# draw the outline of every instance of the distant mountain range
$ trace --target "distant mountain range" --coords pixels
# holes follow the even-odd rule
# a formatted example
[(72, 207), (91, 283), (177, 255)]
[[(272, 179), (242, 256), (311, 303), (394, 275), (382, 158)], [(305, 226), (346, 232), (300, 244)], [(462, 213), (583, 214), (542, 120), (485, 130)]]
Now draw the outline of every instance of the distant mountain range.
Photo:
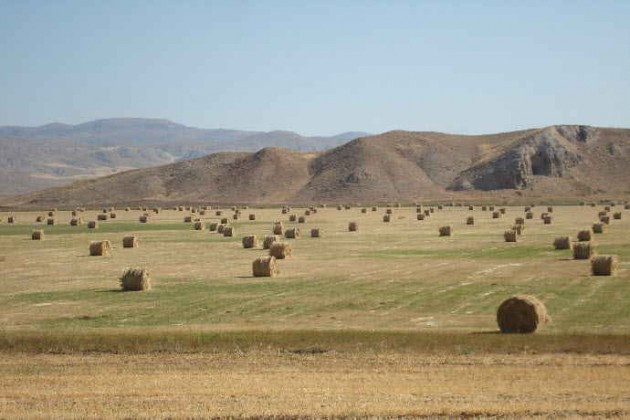
[(266, 147), (279, 147), (306, 152), (327, 150), (368, 133), (350, 132), (328, 137), (306, 137), (290, 131), (261, 132), (218, 129), (204, 129), (189, 127), (166, 120), (156, 119), (120, 118), (93, 121), (77, 125), (55, 123), (37, 127), (0, 127), (0, 195), (9, 195), (23, 193), (49, 187), (64, 185), (76, 180), (106, 175), (130, 169), (149, 167), (195, 158), (219, 151), (256, 151)]
[(486, 200), (591, 199), (595, 197), (630, 198), (630, 130), (567, 125), (488, 135), (466, 136), (429, 132), (394, 131), (375, 136), (361, 137), (327, 151), (310, 153), (278, 148), (265, 148), (254, 153), (240, 152), (216, 153), (194, 159), (77, 182), (70, 185), (3, 199), (0, 203), (5, 206), (40, 207), (58, 207), (155, 204), (204, 204), (365, 203), (403, 201), (479, 199)]

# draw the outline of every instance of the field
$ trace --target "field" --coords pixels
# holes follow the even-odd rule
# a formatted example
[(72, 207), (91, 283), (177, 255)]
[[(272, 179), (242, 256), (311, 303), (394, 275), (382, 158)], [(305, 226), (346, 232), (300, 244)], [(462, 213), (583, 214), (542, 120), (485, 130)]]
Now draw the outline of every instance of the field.
[[(117, 210), (117, 219), (101, 222), (96, 230), (69, 226), (70, 211), (57, 211), (55, 227), (33, 223), (42, 212), (14, 212), (18, 223), (8, 224), (6, 213), (0, 215), (0, 352), (0, 412), (7, 416), (182, 417), (220, 415), (273, 415), (360, 416), (364, 415), (579, 416), (630, 416), (630, 210), (612, 207), (624, 214), (593, 239), (598, 255), (617, 255), (621, 262), (616, 276), (591, 276), (589, 261), (573, 261), (570, 250), (553, 250), (552, 241), (559, 236), (575, 237), (578, 230), (590, 228), (602, 206), (553, 206), (553, 223), (545, 226), (539, 216), (547, 208), (538, 205), (517, 243), (505, 243), (502, 233), (514, 224), (515, 217), (524, 217), (523, 207), (509, 207), (499, 220), (477, 206), (473, 212), (464, 206), (439, 209), (424, 221), (417, 221), (415, 207), (394, 208), (390, 224), (382, 222), (383, 208), (362, 214), (358, 207), (347, 210), (319, 209), (302, 224), (290, 223), (278, 208), (242, 210), (242, 219), (233, 222), (231, 209), (222, 209), (237, 232), (233, 238), (194, 229), (182, 219), (191, 213), (165, 209), (144, 225), (137, 222), (140, 211)], [(275, 219), (302, 229), (301, 239), (287, 239), (293, 249), (293, 257), (278, 261), (280, 275), (272, 278), (252, 278), (252, 260), (266, 253), (261, 248), (243, 249), (240, 238), (251, 233), (263, 239)], [(503, 300), (515, 294), (532, 294), (544, 302), (553, 321), (533, 335), (497, 335), (496, 309)], [(147, 267), (152, 274), (152, 291), (120, 293), (119, 278), (125, 267)], [(88, 251), (90, 241), (108, 239), (114, 244), (111, 257), (90, 257)], [(140, 240), (138, 249), (122, 249), (122, 237), (134, 233)], [(438, 227), (451, 224), (454, 236), (438, 237)], [(44, 229), (44, 241), (30, 240), (33, 229)], [(96, 209), (79, 214), (86, 221), (96, 219)], [(321, 228), (322, 238), (309, 238), (312, 227)], [(206, 222), (219, 220), (212, 209), (202, 219)], [(359, 223), (358, 232), (347, 232), (350, 220)], [(475, 216), (475, 226), (464, 224), (469, 215)], [(248, 213), (256, 213), (256, 221), (248, 221)], [(305, 209), (293, 209), (291, 213), (302, 215)]]

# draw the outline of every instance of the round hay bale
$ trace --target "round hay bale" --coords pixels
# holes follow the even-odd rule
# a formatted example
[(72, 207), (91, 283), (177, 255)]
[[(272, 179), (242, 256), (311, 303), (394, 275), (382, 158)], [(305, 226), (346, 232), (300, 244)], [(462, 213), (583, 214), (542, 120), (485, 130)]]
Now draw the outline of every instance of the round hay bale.
[(233, 237), (235, 233), (234, 228), (231, 226), (225, 226), (222, 232), (224, 237)]
[(53, 212), (55, 211), (50, 211), (46, 214), (50, 217), (53, 217), (55, 213)]
[(553, 245), (556, 250), (560, 250), (571, 249), (572, 247), (570, 237), (559, 237), (554, 240)]
[(70, 220), (70, 225), (72, 226), (76, 226), (83, 225), (83, 219), (80, 217), (75, 217)]
[(525, 219), (521, 217), (517, 217), (516, 219), (515, 217), (515, 224), (518, 225), (524, 225), (525, 223)]
[(608, 216), (603, 216), (601, 217), (600, 218), (600, 222), (602, 222), (602, 223), (607, 225), (610, 224), (610, 217)]
[(89, 221), (87, 225), (88, 229), (96, 229), (98, 228), (98, 224), (97, 221)]
[(552, 217), (549, 215), (548, 215), (544, 217), (543, 222), (546, 225), (550, 225), (552, 222)]
[(592, 226), (592, 230), (594, 234), (603, 234), (605, 230), (605, 225), (602, 223), (594, 223)]
[(482, 206), (482, 211), (487, 211), (488, 209), (488, 207), (486, 206)]
[(257, 239), (256, 235), (250, 235), (243, 237), (242, 242), (243, 248), (255, 248), (257, 245)]
[(285, 237), (287, 238), (294, 239), (298, 239), (300, 236), (300, 229), (298, 228), (290, 228), (292, 229), (287, 229), (285, 232)]
[(311, 210), (307, 209), (306, 211), (305, 209), (304, 215), (306, 216), (310, 216), (311, 214)]
[(495, 219), (497, 219), (501, 217), (501, 213), (497, 211), (494, 211), (492, 214), (492, 218)]
[(525, 228), (525, 225), (519, 224), (517, 224), (512, 227), (512, 228), (518, 235), (522, 235), (523, 232)]
[(35, 230), (32, 232), (31, 239), (34, 240), (43, 240), (44, 238), (44, 231), (42, 230)]
[(214, 222), (213, 222), (209, 224), (209, 231), (213, 232), (217, 231), (219, 224), (220, 223)]
[(277, 276), (278, 272), (275, 259), (273, 256), (266, 256), (255, 259), (252, 265), (252, 271), (254, 277), (272, 277)]
[(530, 220), (534, 218), (534, 216), (533, 212), (527, 212), (525, 216), (527, 218), (525, 219), (530, 219)]
[(428, 217), (431, 215), (431, 211), (429, 210), (424, 210), (424, 214), (427, 218)]
[(220, 224), (227, 225), (228, 223), (228, 219), (226, 218), (221, 218), (220, 222), (222, 223)]
[(443, 226), (439, 228), (439, 236), (442, 237), (451, 236), (453, 235), (453, 231), (452, 226), (448, 225), (449, 226)]
[(289, 211), (290, 210), (286, 208), (282, 208), (281, 213), (283, 214), (287, 214)]
[(321, 237), (321, 232), (319, 228), (312, 228), (310, 232), (311, 239), (312, 238), (317, 238)]
[(385, 214), (383, 217), (383, 222), (390, 222), (391, 218), (391, 215), (389, 214)]
[(98, 214), (97, 216), (97, 220), (100, 221), (104, 221), (108, 220), (108, 215), (106, 214)]
[(343, 206), (341, 205), (337, 205), (337, 210), (339, 211), (343, 210)]
[(591, 239), (591, 231), (590, 229), (588, 230), (584, 230), (578, 231), (577, 236), (577, 240), (580, 242), (590, 241)]
[(371, 208), (372, 212), (375, 212), (379, 209), (375, 206), (374, 206)]
[(56, 223), (54, 218), (48, 218), (47, 221), (47, 225), (51, 225), (49, 226), (55, 225), (55, 223)]
[(361, 211), (362, 214), (367, 214), (367, 208), (362, 208)]
[(474, 225), (475, 223), (475, 218), (472, 216), (468, 216), (470, 217), (467, 217), (466, 221), (466, 225)]
[(502, 215), (506, 214), (506, 208), (500, 208), (499, 211)]
[(599, 212), (598, 213), (598, 218), (600, 218), (608, 215), (608, 212), (606, 211), (601, 211)]
[(222, 215), (222, 211), (218, 210), (216, 212), (215, 210), (215, 214), (216, 216), (220, 216)]
[(497, 311), (497, 323), (502, 333), (534, 333), (539, 327), (551, 320), (543, 303), (534, 297), (526, 295), (516, 295), (502, 302)]
[(150, 218), (146, 215), (141, 215), (139, 218), (139, 222), (142, 223), (148, 223), (149, 219)]
[(600, 276), (609, 276), (614, 274), (618, 267), (619, 263), (617, 256), (596, 256), (591, 259), (591, 270), (593, 275)]
[(270, 245), (269, 251), (269, 255), (274, 257), (277, 259), (283, 259), (292, 255), (292, 250), (290, 244), (281, 242), (275, 242)]
[(391, 208), (387, 208), (386, 210), (386, 214), (389, 215), (390, 215), (394, 212), (393, 211)]
[[(37, 216), (35, 220), (38, 224), (39, 223), (43, 221), (43, 216)], [(10, 221), (9, 223), (11, 223)]]
[(495, 211), (495, 206), (493, 205), (488, 207), (489, 211)]
[(504, 238), (505, 242), (517, 242), (517, 232), (514, 230), (508, 230), (504, 232)]
[(298, 223), (305, 223), (306, 220), (304, 216), (300, 216), (298, 219)]
[(617, 212), (613, 213), (613, 219), (616, 220), (621, 220), (622, 216), (622, 213), (620, 212)]
[(201, 231), (205, 230), (204, 229), (204, 223), (200, 221), (198, 221), (194, 223), (194, 230)]
[(594, 252), (594, 250), (590, 242), (576, 242), (573, 247), (573, 258), (577, 260), (583, 260), (590, 259)]
[(132, 235), (133, 236), (129, 236), (123, 237), (122, 244), (123, 244), (123, 248), (137, 248), (138, 246), (138, 239), (136, 236)]
[(250, 213), (248, 217), (250, 221), (255, 221), (256, 219), (256, 215), (252, 213), (251, 215)]
[(184, 223), (192, 223), (192, 216), (185, 216), (183, 220)]
[(469, 211), (474, 211), (474, 207), (473, 205), (469, 205), (468, 208)]
[(425, 216), (426, 217), (423, 213), (419, 213), (416, 215), (417, 219), (417, 220), (421, 221), (425, 220)]
[(91, 242), (89, 248), (89, 252), (90, 256), (105, 256), (110, 255), (111, 251), (111, 244), (109, 240), (103, 241), (95, 241)]
[(274, 235), (283, 235), (284, 231), (284, 227), (282, 222), (278, 221), (275, 221), (273, 225), (272, 231)]
[(289, 221), (292, 222), (296, 222), (297, 220), (297, 215), (295, 214), (291, 214), (289, 217)]
[(552, 213), (554, 211), (553, 207), (549, 206), (548, 205), (547, 210), (548, 213)]
[(217, 233), (222, 234), (223, 232), (226, 227), (226, 225), (224, 224), (219, 224), (216, 229)]
[(117, 214), (114, 212), (113, 212), (109, 214), (110, 219), (115, 219), (117, 218)]
[(263, 241), (263, 249), (269, 249), (273, 243), (279, 241), (279, 236), (277, 235), (267, 235)]
[(127, 268), (123, 273), (120, 279), (120, 283), (122, 291), (145, 291), (151, 289), (151, 280), (150, 275), (148, 270), (144, 268)]
[(350, 222), (348, 226), (348, 230), (351, 232), (356, 232), (358, 230), (358, 226), (357, 222)]

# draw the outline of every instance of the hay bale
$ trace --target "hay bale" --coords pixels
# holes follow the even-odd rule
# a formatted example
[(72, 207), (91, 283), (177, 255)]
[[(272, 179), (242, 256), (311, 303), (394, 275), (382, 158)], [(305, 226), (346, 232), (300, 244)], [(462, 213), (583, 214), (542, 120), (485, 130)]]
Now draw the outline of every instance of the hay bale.
[(482, 211), (487, 211), (488, 209), (488, 207), (486, 206), (482, 206)]
[(609, 276), (614, 274), (618, 267), (619, 263), (617, 256), (596, 256), (591, 259), (591, 270), (593, 275), (600, 276)]
[(343, 206), (341, 205), (337, 205), (337, 210), (339, 211), (343, 210)]
[(281, 212), (282, 214), (286, 214), (290, 211), (286, 208), (282, 208)]
[(473, 205), (469, 205), (468, 208), (469, 211), (474, 211), (474, 207)]
[(508, 230), (504, 232), (504, 238), (505, 242), (517, 242), (517, 232), (514, 230)]
[(129, 236), (123, 237), (122, 243), (123, 247), (124, 248), (137, 248), (138, 246), (138, 239), (136, 236), (132, 235), (133, 236)]
[(106, 214), (98, 214), (97, 216), (97, 220), (100, 221), (104, 221), (108, 220), (108, 215)]
[(506, 208), (500, 208), (499, 211), (502, 215), (506, 214)]
[(522, 235), (523, 232), (525, 228), (525, 225), (515, 224), (512, 228), (519, 236)]
[(53, 226), (56, 223), (54, 218), (48, 218), (47, 221), (47, 225)]
[(147, 215), (141, 215), (139, 218), (139, 222), (142, 223), (148, 223), (149, 219), (149, 216)]
[(257, 245), (257, 239), (256, 235), (250, 235), (243, 237), (242, 242), (243, 248), (255, 248)]
[(235, 213), (232, 215), (232, 219), (235, 220), (239, 220), (240, 216), (240, 214), (239, 213)]
[(560, 250), (571, 249), (572, 247), (570, 237), (558, 237), (553, 241), (553, 245), (556, 250)]
[(383, 217), (383, 222), (390, 222), (391, 218), (391, 215), (389, 214), (385, 214)]
[(192, 216), (185, 216), (183, 220), (184, 223), (192, 223)]
[(620, 212), (615, 212), (613, 215), (613, 219), (617, 220), (621, 220), (622, 216), (622, 213)]
[(608, 216), (603, 216), (598, 220), (604, 224), (610, 224), (610, 217)]
[(393, 212), (391, 208), (387, 208), (386, 210), (386, 214), (389, 215), (391, 215)]
[(204, 230), (204, 223), (200, 221), (196, 221), (194, 224), (194, 230), (196, 230), (200, 231)]
[(362, 214), (367, 214), (367, 208), (362, 208), (361, 211)]
[(495, 219), (497, 219), (501, 217), (501, 213), (497, 211), (494, 211), (492, 214), (492, 218)]
[(428, 210), (424, 210), (424, 215), (427, 217), (429, 217), (431, 214), (430, 210), (426, 209)]
[(72, 226), (76, 226), (83, 225), (83, 219), (80, 217), (75, 217), (70, 220), (70, 225)]
[(348, 230), (351, 232), (354, 232), (358, 230), (358, 226), (357, 222), (350, 222), (348, 226)]
[(577, 240), (580, 242), (590, 241), (591, 239), (591, 230), (582, 230), (577, 232)]
[(312, 228), (310, 232), (311, 239), (312, 238), (317, 238), (321, 237), (321, 232), (319, 228)]
[(111, 251), (111, 244), (109, 240), (103, 241), (95, 241), (91, 242), (89, 248), (89, 252), (90, 256), (105, 256), (110, 255)]
[(55, 213), (53, 212), (55, 211), (50, 211), (46, 214), (50, 217), (53, 217)]
[(525, 223), (525, 219), (521, 217), (517, 217), (516, 219), (515, 217), (515, 224), (518, 225), (524, 225)]
[(552, 213), (554, 211), (553, 207), (549, 206), (548, 205), (547, 210), (548, 213)]
[(371, 208), (372, 212), (375, 212), (379, 209), (375, 206), (374, 206)]
[(532, 333), (536, 331), (538, 327), (543, 325), (551, 320), (543, 303), (534, 297), (527, 295), (516, 295), (502, 302), (497, 311), (497, 323), (502, 333)]
[(222, 234), (223, 232), (226, 227), (226, 225), (224, 224), (219, 224), (216, 229), (217, 233)]
[(225, 226), (223, 229), (222, 233), (224, 237), (233, 237), (235, 233), (234, 228), (235, 227), (229, 226)]
[(283, 259), (292, 255), (292, 250), (290, 244), (281, 242), (275, 242), (270, 245), (269, 251), (269, 255), (274, 257), (277, 259)]
[(114, 212), (113, 212), (109, 214), (110, 219), (115, 219), (117, 218), (117, 214)]
[(256, 219), (256, 215), (252, 213), (248, 215), (248, 217), (250, 221), (255, 221)]
[(279, 221), (275, 221), (273, 225), (272, 231), (274, 235), (283, 235), (284, 229), (283, 223)]
[(533, 212), (527, 212), (525, 216), (527, 217), (525, 218), (530, 220), (534, 218), (534, 216)]
[(624, 207), (625, 210), (630, 210), (630, 204), (625, 204)]
[(593, 233), (598, 234), (603, 234), (605, 230), (605, 225), (602, 223), (595, 223), (592, 225), (592, 229)]
[(42, 230), (35, 230), (32, 232), (31, 239), (34, 240), (43, 240), (44, 238), (44, 231)]
[(447, 236), (452, 236), (453, 234), (452, 226), (448, 225), (450, 226), (443, 226), (439, 228), (439, 235), (440, 237)]
[(489, 211), (495, 211), (495, 206), (493, 205), (488, 207)]
[(594, 251), (592, 246), (590, 242), (576, 242), (573, 247), (573, 258), (581, 260), (590, 259)]
[(217, 231), (219, 224), (220, 223), (214, 222), (213, 222), (209, 224), (209, 231), (213, 232), (216, 231)]
[(531, 211), (531, 207), (530, 206), (526, 206), (525, 208), (524, 206), (524, 213), (530, 212)]
[(417, 217), (417, 220), (421, 221), (425, 220), (425, 216), (426, 217), (423, 213), (418, 213), (416, 217)]
[(43, 216), (37, 216), (35, 220), (38, 224), (39, 223), (43, 221)]
[(279, 236), (277, 235), (267, 235), (263, 241), (263, 249), (269, 249), (273, 243), (277, 242), (279, 240)]
[(216, 211), (215, 212), (215, 216), (220, 216), (222, 215), (222, 211), (218, 210)]
[(309, 210), (307, 209), (304, 213), (305, 216), (310, 216), (311, 214), (311, 210)]
[(552, 217), (549, 215), (548, 215), (543, 219), (543, 223), (546, 225), (548, 225), (552, 223)]
[(296, 222), (297, 218), (297, 215), (295, 214), (291, 214), (289, 217), (289, 221), (292, 222)]
[(144, 268), (127, 268), (125, 270), (120, 278), (120, 283), (122, 291), (145, 291), (151, 289), (151, 280), (150, 275), (148, 270)]
[(300, 229), (298, 228), (290, 228), (292, 229), (287, 229), (285, 232), (285, 237), (287, 238), (294, 239), (298, 239), (300, 236)]
[(262, 257), (255, 259), (252, 265), (252, 271), (254, 277), (272, 277), (277, 276), (278, 272), (274, 256), (268, 256), (266, 257)]
[(474, 225), (475, 223), (475, 218), (472, 216), (468, 216), (470, 217), (467, 217), (466, 221), (466, 225)]
[(305, 223), (305, 219), (306, 220), (304, 216), (300, 216), (298, 219), (298, 223)]
[(97, 221), (89, 221), (87, 225), (88, 229), (96, 229), (98, 228), (98, 224)]
[(227, 225), (228, 223), (228, 219), (226, 218), (221, 218), (220, 222), (222, 223), (220, 224)]

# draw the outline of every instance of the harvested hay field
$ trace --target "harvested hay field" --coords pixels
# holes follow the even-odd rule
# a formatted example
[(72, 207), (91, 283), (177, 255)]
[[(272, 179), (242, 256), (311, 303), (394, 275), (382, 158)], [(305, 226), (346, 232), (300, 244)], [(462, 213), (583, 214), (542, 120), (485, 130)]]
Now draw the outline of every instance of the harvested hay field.
[[(290, 239), (292, 257), (276, 261), (282, 275), (254, 277), (252, 260), (269, 251), (243, 249), (243, 235), (272, 236), (275, 220), (284, 223), (283, 233), (298, 226), (288, 220), (291, 213), (301, 214), (310, 207), (296, 208), (283, 215), (280, 207), (255, 209), (256, 221), (243, 217), (230, 223), (238, 234), (228, 238), (210, 231), (195, 232), (179, 211), (166, 206), (146, 224), (138, 223), (143, 212), (132, 206), (93, 230), (84, 226), (70, 226), (71, 212), (63, 209), (55, 212), (56, 225), (46, 226), (46, 241), (30, 241), (38, 212), (13, 212), (14, 224), (0, 223), (0, 316), (2, 320), (0, 384), (0, 412), (7, 417), (60, 417), (71, 411), (78, 417), (191, 417), (267, 415), (288, 416), (407, 416), (628, 417), (630, 412), (627, 396), (630, 360), (630, 217), (616, 219), (592, 239), (599, 255), (617, 255), (615, 276), (592, 276), (590, 259), (573, 260), (571, 250), (557, 252), (552, 245), (556, 238), (575, 238), (577, 231), (593, 225), (599, 208), (553, 204), (553, 224), (545, 225), (538, 218), (542, 204), (534, 208), (536, 216), (516, 243), (505, 243), (503, 235), (515, 217), (525, 214), (522, 206), (506, 206), (506, 216), (496, 219), (477, 202), (473, 213), (464, 207), (424, 203), (435, 211), (419, 223), (416, 206), (393, 209), (391, 223), (383, 223), (384, 202), (372, 213), (370, 202), (337, 212), (335, 204), (311, 213), (308, 223), (325, 233), (325, 238)], [(532, 295), (542, 301), (553, 321), (531, 334), (498, 334), (497, 307), (514, 295)], [(121, 293), (120, 278), (125, 267), (146, 267), (153, 276), (150, 293)], [(86, 245), (95, 240), (113, 242), (115, 249), (109, 258), (88, 257)], [(120, 248), (124, 237), (141, 236), (142, 246), (131, 251)], [(457, 235), (445, 239), (437, 236), (440, 226), (452, 226)], [(86, 209), (80, 216), (93, 222), (100, 210)], [(352, 219), (360, 223), (360, 234), (347, 233)], [(214, 208), (202, 222), (218, 226)], [(465, 224), (474, 213), (474, 225)]]

